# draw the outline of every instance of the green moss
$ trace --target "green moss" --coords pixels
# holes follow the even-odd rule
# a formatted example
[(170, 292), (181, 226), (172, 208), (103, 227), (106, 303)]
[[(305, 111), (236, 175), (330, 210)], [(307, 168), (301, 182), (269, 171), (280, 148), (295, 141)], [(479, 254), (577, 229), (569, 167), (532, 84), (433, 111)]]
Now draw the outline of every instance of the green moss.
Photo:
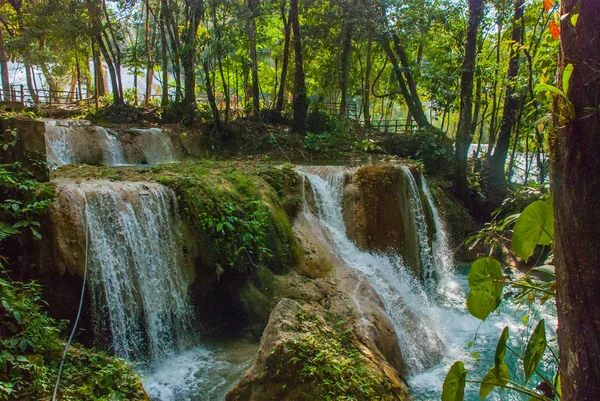
[(182, 163), (159, 165), (146, 168), (124, 167), (64, 166), (55, 172), (54, 178), (103, 179), (134, 181), (156, 181), (173, 189), (177, 195), (182, 216), (194, 229), (203, 263), (220, 274), (228, 269), (240, 271), (253, 271), (260, 265), (264, 265), (276, 271), (283, 271), (296, 264), (300, 254), (283, 201), (299, 191), (300, 179), (289, 166), (280, 169), (273, 166), (239, 162), (186, 161)]
[[(390, 382), (370, 366), (368, 361), (355, 344), (355, 337), (347, 323), (343, 320), (333, 324), (306, 310), (301, 310), (295, 315), (303, 335), (286, 343), (284, 352), (275, 352), (270, 357), (265, 368), (275, 379), (284, 383), (293, 383), (296, 390), (300, 389), (298, 394), (286, 394), (292, 398), (306, 400), (395, 400)], [(283, 384), (284, 389), (288, 386)]]

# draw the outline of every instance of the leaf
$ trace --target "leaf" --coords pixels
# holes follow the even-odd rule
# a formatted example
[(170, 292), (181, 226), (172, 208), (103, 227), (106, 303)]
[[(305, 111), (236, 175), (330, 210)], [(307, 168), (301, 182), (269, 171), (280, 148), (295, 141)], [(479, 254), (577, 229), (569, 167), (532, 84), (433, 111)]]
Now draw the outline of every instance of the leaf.
[(482, 320), (486, 319), (490, 313), (494, 311), (500, 302), (504, 285), (501, 267), (500, 263), (496, 259), (484, 257), (477, 260), (472, 264), (468, 277), (468, 281), (470, 290), (467, 300), (467, 308), (472, 315)]
[(543, 201), (539, 200), (526, 207), (521, 214), (514, 227), (514, 233), (511, 243), (512, 249), (516, 255), (526, 260), (531, 256), (534, 250), (537, 245), (548, 245), (552, 242), (554, 235), (553, 207), (551, 201)]
[(550, 21), (549, 26), (549, 30), (552, 36), (555, 40), (559, 38), (560, 34), (560, 30), (556, 22), (554, 21)]
[(504, 363), (504, 359), (506, 354), (506, 344), (508, 340), (509, 334), (509, 327), (505, 327), (497, 344), (495, 355), (495, 367), (499, 367), (500, 365)]
[(541, 360), (546, 348), (547, 344), (544, 319), (542, 319), (537, 325), (532, 334), (527, 344), (523, 361), (526, 378), (525, 385), (528, 382)]
[(508, 367), (506, 364), (503, 363), (497, 367), (495, 366), (491, 368), (483, 379), (481, 383), (479, 395), (481, 400), (485, 399), (493, 389), (496, 386), (503, 388), (507, 383), (510, 379), (510, 375)]
[(573, 70), (573, 64), (569, 64), (564, 68), (562, 76), (562, 82), (563, 92), (565, 96), (568, 96), (569, 83)]
[(552, 6), (553, 6), (554, 0), (544, 0), (543, 3), (544, 10), (547, 12), (551, 10)]
[(579, 15), (579, 13), (572, 13), (570, 17), (570, 21), (574, 28), (575, 27), (576, 27), (578, 21)]
[(554, 86), (547, 84), (537, 84), (535, 87), (534, 91), (537, 93), (547, 91), (561, 96), (566, 98), (566, 95), (558, 88)]
[(466, 376), (468, 371), (464, 368), (464, 364), (460, 361), (456, 361), (451, 367), (444, 381), (441, 399), (443, 401), (464, 401), (464, 392), (466, 381)]

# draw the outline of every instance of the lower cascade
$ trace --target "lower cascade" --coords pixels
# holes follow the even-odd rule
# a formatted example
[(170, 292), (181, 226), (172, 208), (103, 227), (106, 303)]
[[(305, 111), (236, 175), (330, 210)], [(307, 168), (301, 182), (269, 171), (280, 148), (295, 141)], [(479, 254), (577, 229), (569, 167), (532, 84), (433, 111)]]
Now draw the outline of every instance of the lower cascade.
[(191, 327), (191, 310), (187, 294), (188, 278), (183, 263), (181, 239), (175, 228), (177, 216), (176, 200), (173, 191), (156, 183), (129, 183), (89, 182), (78, 184), (61, 184), (59, 188), (66, 186), (80, 195), (82, 202), (77, 206), (84, 208), (78, 212), (87, 223), (88, 230), (88, 275), (90, 284), (96, 336), (100, 340), (107, 334), (111, 339), (111, 347), (116, 355), (131, 360), (146, 357), (158, 359), (182, 347), (185, 334)]

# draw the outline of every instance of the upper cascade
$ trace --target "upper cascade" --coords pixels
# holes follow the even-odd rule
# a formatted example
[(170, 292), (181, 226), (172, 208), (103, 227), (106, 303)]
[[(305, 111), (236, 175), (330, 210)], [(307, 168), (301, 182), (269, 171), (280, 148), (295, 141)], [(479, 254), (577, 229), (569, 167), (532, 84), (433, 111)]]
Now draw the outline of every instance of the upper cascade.
[[(108, 338), (115, 354), (128, 359), (159, 359), (181, 347), (192, 320), (192, 314), (187, 292), (190, 281), (182, 250), (182, 238), (177, 229), (177, 206), (174, 192), (159, 184), (147, 182), (128, 182), (88, 181), (79, 183), (72, 181), (57, 181), (57, 199), (52, 210), (54, 236), (59, 242), (55, 247), (62, 258), (72, 264), (87, 263), (95, 333), (98, 341), (103, 342)], [(81, 240), (87, 240), (87, 247)], [(67, 271), (74, 268), (66, 266)], [(87, 255), (81, 260), (81, 254)]]
[(51, 167), (55, 168), (59, 166), (70, 164), (87, 164), (113, 166), (133, 164), (153, 164), (174, 162), (178, 160), (169, 132), (159, 128), (137, 129), (130, 129), (122, 133), (118, 133), (114, 130), (92, 125), (88, 120), (44, 120), (45, 126), (45, 136), (47, 161)]

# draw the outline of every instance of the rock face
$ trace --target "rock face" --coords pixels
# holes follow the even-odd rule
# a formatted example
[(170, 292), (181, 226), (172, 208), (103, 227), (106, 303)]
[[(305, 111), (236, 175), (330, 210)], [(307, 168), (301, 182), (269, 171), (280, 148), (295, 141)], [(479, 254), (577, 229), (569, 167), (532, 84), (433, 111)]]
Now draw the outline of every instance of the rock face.
[[(344, 219), (348, 236), (362, 249), (398, 254), (413, 270), (418, 278), (421, 272), (417, 229), (411, 203), (412, 190), (405, 173), (401, 168), (393, 165), (373, 165), (359, 168), (345, 175), (343, 205)], [(411, 173), (418, 176), (420, 173), (413, 168)]]
[[(227, 395), (226, 400), (307, 400), (322, 399), (325, 394), (329, 396), (349, 396), (362, 400), (378, 399), (395, 400), (406, 400), (410, 399), (407, 385), (402, 378), (406, 370), (393, 326), (386, 315), (378, 295), (370, 285), (355, 275), (333, 252), (328, 242), (327, 233), (318, 220), (309, 214), (300, 214), (294, 224), (294, 230), (305, 251), (303, 259), (293, 273), (277, 278), (277, 294), (281, 299), (271, 314), (261, 340), (260, 350), (255, 364), (249, 369), (236, 387)], [(357, 375), (366, 381), (360, 386), (353, 386)], [(339, 368), (337, 377), (328, 377), (326, 373)], [(349, 365), (342, 368), (336, 364), (340, 361)], [(323, 361), (316, 355), (329, 355)], [(345, 386), (335, 385), (344, 382)]]

